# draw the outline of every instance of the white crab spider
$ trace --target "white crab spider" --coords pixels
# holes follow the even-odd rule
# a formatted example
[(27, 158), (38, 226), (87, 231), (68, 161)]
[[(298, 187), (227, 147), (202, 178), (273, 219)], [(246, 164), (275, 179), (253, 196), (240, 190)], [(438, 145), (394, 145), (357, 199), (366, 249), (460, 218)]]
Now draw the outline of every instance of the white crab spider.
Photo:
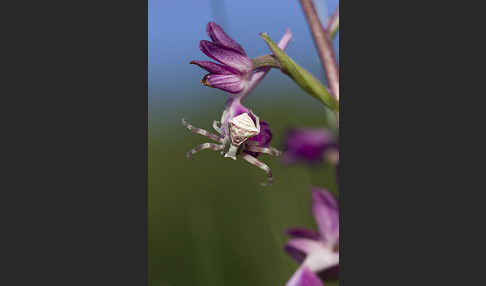
[[(237, 156), (241, 156), (247, 162), (258, 167), (266, 172), (269, 183), (273, 181), (271, 170), (267, 165), (256, 158), (259, 153), (280, 156), (281, 152), (273, 147), (263, 146), (260, 142), (248, 140), (253, 137), (259, 135), (262, 130), (259, 117), (253, 114), (255, 118), (255, 123), (248, 113), (244, 112), (228, 121), (225, 127), (223, 123), (227, 115), (227, 111), (224, 111), (221, 122), (213, 121), (213, 127), (219, 135), (213, 134), (203, 129), (197, 128), (191, 125), (182, 118), (182, 124), (192, 132), (212, 139), (221, 144), (209, 143), (204, 143), (186, 153), (188, 158), (196, 153), (205, 149), (210, 149), (216, 151), (220, 151), (226, 157), (236, 160)], [(227, 151), (224, 151), (228, 145)], [(267, 132), (270, 132), (268, 128)]]

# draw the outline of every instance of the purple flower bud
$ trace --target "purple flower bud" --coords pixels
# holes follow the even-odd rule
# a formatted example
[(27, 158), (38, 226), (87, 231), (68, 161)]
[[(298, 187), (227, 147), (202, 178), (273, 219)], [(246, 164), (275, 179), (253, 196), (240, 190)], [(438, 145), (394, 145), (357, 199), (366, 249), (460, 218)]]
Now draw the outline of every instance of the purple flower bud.
[(190, 64), (195, 64), (209, 72), (209, 74), (205, 75), (201, 81), (204, 85), (220, 89), (233, 94), (237, 94), (241, 92), (248, 86), (253, 69), (252, 61), (246, 54), (242, 47), (235, 41), (226, 34), (220, 26), (213, 22), (209, 22), (206, 29), (208, 34), (212, 41), (201, 40), (200, 45), (200, 50), (206, 55), (219, 63), (215, 63), (208, 61), (191, 61)]
[(292, 164), (297, 162), (318, 163), (322, 162), (325, 157), (329, 158), (335, 162), (337, 161), (338, 147), (335, 137), (328, 131), (324, 129), (291, 129), (287, 134), (285, 151), (282, 159), (285, 164)]

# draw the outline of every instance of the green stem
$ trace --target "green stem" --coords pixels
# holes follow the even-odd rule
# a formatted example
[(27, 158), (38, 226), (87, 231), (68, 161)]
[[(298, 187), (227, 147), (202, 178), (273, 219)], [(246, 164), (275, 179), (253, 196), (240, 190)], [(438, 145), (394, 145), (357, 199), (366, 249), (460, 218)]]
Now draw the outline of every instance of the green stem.
[(253, 59), (252, 60), (253, 67), (254, 69), (258, 69), (264, 67), (268, 67), (281, 69), (281, 66), (278, 60), (272, 55), (263, 55), (265, 56), (260, 56)]

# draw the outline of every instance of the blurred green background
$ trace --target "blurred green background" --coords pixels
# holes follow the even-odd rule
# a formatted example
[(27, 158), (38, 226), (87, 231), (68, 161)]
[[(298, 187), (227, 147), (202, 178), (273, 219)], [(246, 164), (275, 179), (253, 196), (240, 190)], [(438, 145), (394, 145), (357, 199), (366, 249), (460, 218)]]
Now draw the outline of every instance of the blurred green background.
[[(186, 160), (185, 153), (197, 145), (208, 142), (207, 138), (191, 133), (181, 125), (182, 117), (195, 126), (211, 131), (212, 121), (220, 119), (227, 95), (222, 91), (202, 86), (199, 81), (205, 73), (197, 67), (189, 64), (191, 60), (209, 60), (199, 51), (199, 40), (208, 39), (205, 30), (208, 21), (215, 21), (242, 45), (251, 58), (270, 52), (258, 33), (267, 31), (276, 42), (288, 27), (294, 35), (286, 51), (299, 64), (324, 81), (324, 74), (307, 25), (297, 1), (260, 1), (256, 0), (238, 1), (204, 0), (187, 2), (177, 1), (149, 0), (149, 108), (149, 176), (148, 181), (149, 276), (150, 286), (212, 286), (227, 285), (283, 286), (299, 266), (283, 250), (287, 238), (284, 231), (290, 227), (305, 227), (317, 229), (311, 213), (311, 185), (325, 186), (336, 192), (334, 169), (326, 165), (315, 168), (304, 166), (284, 167), (277, 158), (264, 155), (258, 158), (272, 167), (275, 183), (268, 188), (259, 185), (266, 180), (265, 172), (241, 160), (233, 161), (213, 151), (204, 150), (194, 156), (193, 160)], [(272, 70), (244, 103), (263, 120), (269, 123), (273, 134), (272, 146), (281, 149), (287, 128), (332, 126), (333, 114), (327, 114), (319, 102), (299, 89), (290, 79), (276, 70)], [(337, 0), (323, 1), (315, 1), (322, 20), (337, 7)], [(338, 49), (338, 38), (334, 46)], [(338, 283), (325, 283), (332, 286)]]
[[(326, 186), (336, 192), (336, 186), (333, 167), (325, 165), (318, 168), (303, 166), (284, 167), (277, 158), (269, 156), (260, 157), (272, 168), (275, 179), (274, 185), (264, 188), (258, 184), (265, 181), (265, 172), (241, 160), (233, 161), (210, 150), (201, 151), (191, 160), (185, 159), (185, 152), (197, 145), (209, 141), (204, 137), (191, 133), (180, 124), (180, 117), (169, 124), (164, 120), (158, 120), (154, 115), (149, 123), (149, 265), (150, 285), (156, 286), (202, 285), (284, 285), (298, 266), (282, 249), (288, 237), (284, 233), (287, 228), (299, 226), (317, 229), (311, 213), (311, 197), (310, 188), (312, 184)], [(271, 126), (274, 136), (272, 145), (281, 149), (285, 130), (290, 126), (324, 126), (327, 122), (324, 110), (316, 100), (305, 94), (297, 94), (293, 97), (279, 94), (266, 94), (265, 98), (276, 98), (257, 105), (259, 93), (249, 95), (247, 105)], [(194, 125), (209, 130), (213, 120), (218, 119), (222, 110), (223, 97), (220, 104), (197, 112), (193, 112), (184, 116)], [(280, 96), (289, 100), (278, 102)]]

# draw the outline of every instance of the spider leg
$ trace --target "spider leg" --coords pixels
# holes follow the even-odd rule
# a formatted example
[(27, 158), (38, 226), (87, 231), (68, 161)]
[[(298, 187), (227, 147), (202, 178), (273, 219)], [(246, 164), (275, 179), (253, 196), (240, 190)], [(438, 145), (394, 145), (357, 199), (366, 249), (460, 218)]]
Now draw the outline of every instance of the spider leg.
[(253, 145), (250, 144), (250, 145), (245, 146), (247, 151), (262, 153), (271, 155), (275, 156), (279, 156), (283, 153), (282, 152), (273, 147), (261, 147)]
[(197, 146), (186, 153), (186, 157), (189, 159), (196, 153), (202, 150), (207, 149), (211, 149), (215, 151), (218, 151), (223, 149), (224, 147), (224, 145), (214, 144), (216, 143), (204, 143), (202, 144)]
[(259, 146), (257, 145), (261, 144), (256, 141), (247, 140), (245, 143), (246, 145)]
[(220, 126), (220, 122), (215, 120), (213, 122), (213, 128), (220, 134), (222, 134), (222, 131)]
[(243, 154), (242, 157), (244, 160), (251, 164), (256, 166), (266, 172), (267, 176), (267, 183), (263, 183), (261, 184), (265, 186), (270, 185), (273, 183), (273, 177), (271, 171), (271, 169), (265, 164), (257, 159), (253, 156), (248, 154)]
[(183, 119), (182, 118), (182, 123), (188, 130), (192, 132), (209, 138), (217, 142), (222, 143), (223, 143), (223, 141), (221, 137), (217, 135), (211, 133), (203, 129), (199, 128), (197, 128), (193, 126)]
[(260, 131), (260, 120), (258, 116), (254, 114), (253, 115), (255, 116), (256, 120), (256, 126), (258, 130), (258, 134)]

